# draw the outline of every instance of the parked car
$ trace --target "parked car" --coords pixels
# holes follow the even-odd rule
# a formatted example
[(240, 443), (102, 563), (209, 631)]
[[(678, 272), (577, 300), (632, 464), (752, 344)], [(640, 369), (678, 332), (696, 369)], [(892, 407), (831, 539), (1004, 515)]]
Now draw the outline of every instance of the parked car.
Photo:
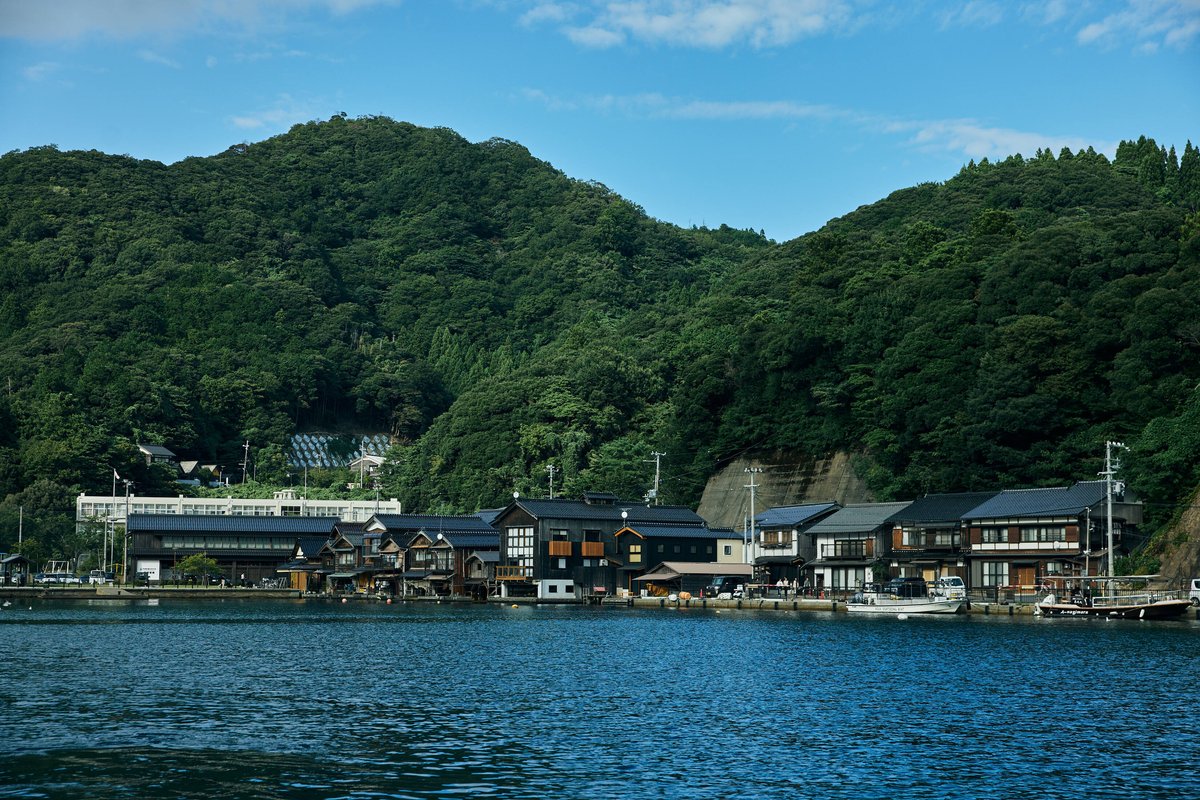
[(88, 581), (89, 584), (100, 585), (110, 584), (114, 582), (114, 574), (100, 569), (94, 569), (89, 572)]
[(1188, 594), (1188, 598), (1194, 606), (1200, 606), (1200, 578), (1193, 578), (1190, 582), (1190, 586)]
[(966, 587), (962, 578), (957, 576), (947, 576), (937, 579), (934, 584), (933, 593), (936, 595), (945, 597), (949, 599), (966, 599)]
[(716, 576), (710, 584), (703, 589), (702, 593), (705, 598), (729, 599), (744, 596), (744, 587), (750, 578), (743, 576), (727, 576)]

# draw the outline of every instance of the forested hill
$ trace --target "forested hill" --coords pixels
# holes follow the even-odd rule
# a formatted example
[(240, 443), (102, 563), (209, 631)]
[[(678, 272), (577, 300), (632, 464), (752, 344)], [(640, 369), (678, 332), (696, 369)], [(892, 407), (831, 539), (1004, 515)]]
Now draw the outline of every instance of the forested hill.
[(137, 472), (133, 441), (161, 442), (186, 457), (234, 464), (250, 440), (260, 480), (284, 477), (286, 439), (297, 430), (387, 430), (397, 442), (383, 490), (416, 510), (468, 510), (500, 504), (513, 490), (542, 495), (551, 461), (559, 491), (606, 490), (638, 497), (650, 487), (652, 451), (665, 452), (663, 494), (671, 502), (694, 503), (708, 475), (728, 456), (754, 449), (781, 448), (814, 456), (838, 449), (855, 452), (879, 496), (1069, 481), (1095, 475), (1106, 437), (1129, 443), (1128, 480), (1164, 510), (1200, 482), (1200, 321), (1200, 153), (1189, 144), (1181, 155), (1146, 139), (1123, 143), (1113, 161), (1089, 151), (971, 164), (949, 182), (908, 188), (792, 242), (776, 244), (751, 231), (682, 229), (656, 221), (600, 185), (570, 179), (510, 141), (468, 142), (452, 132), (373, 118), (335, 118), (259, 143), (168, 166), (116, 156), (41, 148), (0, 157), (0, 492), (8, 505), (73, 490), (108, 491), (112, 466), (138, 476), (145, 492), (155, 476)]

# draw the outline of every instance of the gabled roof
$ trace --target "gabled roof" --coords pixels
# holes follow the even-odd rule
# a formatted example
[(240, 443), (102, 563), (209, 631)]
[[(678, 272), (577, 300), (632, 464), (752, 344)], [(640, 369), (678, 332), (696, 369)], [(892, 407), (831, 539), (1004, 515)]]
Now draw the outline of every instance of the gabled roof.
[(977, 507), (997, 494), (996, 491), (982, 492), (933, 494), (920, 498), (890, 517), (885, 521), (895, 523), (957, 523), (967, 511)]
[(837, 534), (868, 533), (877, 529), (890, 517), (910, 505), (906, 502), (847, 505), (817, 523), (807, 530), (811, 534)]
[(307, 558), (316, 558), (328, 540), (327, 536), (316, 537), (312, 536), (297, 537), (296, 546), (294, 553), (299, 556)]
[(475, 515), (454, 515), (392, 514), (375, 514), (373, 519), (384, 525), (389, 534), (394, 535), (398, 533), (423, 531), (435, 538), (437, 533), (496, 533), (495, 529), (486, 521)]
[(630, 532), (648, 539), (657, 538), (703, 539), (714, 540), (721, 538), (733, 538), (733, 532), (725, 529), (712, 530), (704, 526), (676, 525), (657, 525), (640, 523), (625, 526), (613, 535), (618, 536)]
[(830, 511), (838, 508), (839, 504), (835, 502), (824, 502), (771, 508), (756, 516), (755, 520), (758, 528), (787, 528), (801, 526)]
[[(520, 498), (512, 504), (521, 508), (536, 519), (557, 519), (606, 522), (619, 525), (640, 523), (702, 525), (705, 521), (693, 511), (684, 507), (670, 506), (647, 506), (635, 501), (598, 504), (591, 504), (580, 500), (558, 499), (530, 499)], [(627, 516), (623, 521), (622, 512), (626, 512)]]
[(173, 459), (177, 456), (175, 453), (167, 448), (159, 445), (149, 444), (138, 444), (138, 449), (145, 454), (157, 457), (163, 457)]
[(963, 519), (1012, 518), (1026, 516), (1073, 516), (1081, 514), (1087, 509), (1094, 507), (1105, 499), (1106, 486), (1104, 481), (1077, 482), (1069, 487), (1003, 490), (985, 502), (961, 514)]
[(306, 535), (312, 536), (332, 534), (336, 520), (330, 517), (274, 516), (262, 516), (192, 515), (130, 513), (128, 523), (129, 532), (211, 532), (220, 533), (233, 532)]
[(672, 579), (684, 575), (717, 576), (715, 575), (749, 576), (753, 575), (753, 565), (736, 563), (664, 561), (645, 573), (644, 578)]

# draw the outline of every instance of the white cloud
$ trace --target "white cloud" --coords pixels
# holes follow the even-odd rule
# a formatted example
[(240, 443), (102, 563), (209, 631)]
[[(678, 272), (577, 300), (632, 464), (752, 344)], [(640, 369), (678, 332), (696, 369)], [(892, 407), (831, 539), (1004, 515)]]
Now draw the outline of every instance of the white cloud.
[(155, 52), (147, 50), (143, 50), (138, 53), (138, 57), (149, 63), (157, 64), (178, 70), (182, 69), (182, 65), (178, 62)]
[(654, 93), (631, 95), (601, 95), (568, 100), (534, 89), (526, 89), (522, 96), (555, 111), (575, 112), (585, 108), (601, 113), (622, 113), (635, 117), (723, 122), (776, 120), (791, 121), (811, 120), (843, 124), (862, 132), (902, 138), (906, 145), (925, 152), (940, 152), (964, 159), (1001, 159), (1017, 153), (1030, 156), (1040, 148), (1057, 153), (1065, 146), (1077, 152), (1091, 146), (1099, 152), (1114, 153), (1117, 143), (1091, 140), (1079, 136), (1048, 134), (1001, 127), (991, 127), (970, 119), (914, 120), (885, 116), (854, 109), (784, 100), (730, 101), (673, 98)]
[(1000, 4), (986, 0), (971, 0), (958, 8), (945, 11), (939, 16), (943, 28), (958, 27), (990, 27), (998, 24), (1004, 20), (1004, 9)]
[(171, 33), (205, 28), (227, 22), (247, 27), (294, 12), (322, 9), (334, 14), (344, 15), (368, 6), (393, 3), (401, 0), (105, 0), (4, 0), (0, 5), (0, 37), (42, 40), (74, 39), (93, 34), (124, 39), (150, 34)]
[(1048, 149), (1056, 153), (1064, 147), (1079, 150), (1091, 146), (1100, 151), (1115, 152), (1116, 143), (1090, 141), (1081, 137), (1046, 134), (999, 127), (987, 127), (973, 120), (958, 120), (912, 121), (893, 120), (884, 124), (885, 131), (907, 135), (909, 144), (926, 151), (937, 151), (956, 154), (972, 159), (996, 159), (1019, 153), (1029, 157), (1039, 149)]
[(1129, 41), (1138, 52), (1155, 52), (1161, 44), (1183, 50), (1190, 47), (1200, 34), (1200, 0), (1126, 0), (1122, 9), (1086, 24), (1077, 31), (1076, 40), (1083, 45), (1115, 46)]
[(54, 62), (44, 61), (24, 68), (21, 73), (28, 81), (39, 82), (49, 79), (61, 69), (61, 64)]
[(305, 122), (314, 118), (314, 108), (312, 104), (298, 102), (288, 93), (279, 97), (271, 107), (257, 111), (231, 117), (230, 121), (232, 125), (240, 129), (255, 130), (264, 128), (285, 129), (294, 124)]
[(560, 23), (567, 36), (578, 44), (598, 48), (612, 47), (631, 39), (654, 43), (715, 49), (744, 42), (758, 48), (782, 46), (807, 37), (849, 27), (853, 17), (851, 0), (613, 0), (588, 4), (540, 3), (521, 19), (527, 24), (541, 22)]

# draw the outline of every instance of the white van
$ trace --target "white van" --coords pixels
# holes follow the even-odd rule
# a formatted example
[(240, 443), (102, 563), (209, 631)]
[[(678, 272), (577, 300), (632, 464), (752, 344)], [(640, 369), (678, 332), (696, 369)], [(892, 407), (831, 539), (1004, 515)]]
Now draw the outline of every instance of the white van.
[(1188, 598), (1194, 606), (1200, 606), (1200, 578), (1193, 578), (1190, 582)]
[(960, 599), (966, 599), (966, 587), (962, 578), (957, 576), (946, 576), (936, 580), (934, 584), (932, 594), (936, 596), (959, 600)]

